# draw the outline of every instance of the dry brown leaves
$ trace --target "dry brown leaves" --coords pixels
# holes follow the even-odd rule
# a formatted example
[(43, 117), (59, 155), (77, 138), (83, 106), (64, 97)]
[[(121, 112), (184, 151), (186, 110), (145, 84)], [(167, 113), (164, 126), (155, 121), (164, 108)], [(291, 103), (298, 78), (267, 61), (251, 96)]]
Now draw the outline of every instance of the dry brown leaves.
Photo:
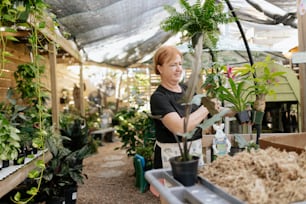
[(250, 204), (273, 204), (290, 203), (300, 201), (306, 201), (306, 151), (299, 155), (294, 152), (283, 152), (271, 147), (265, 150), (261, 149), (256, 151), (249, 152), (245, 151), (239, 153), (234, 156), (229, 156), (227, 155), (219, 158), (201, 169), (199, 175), (209, 180), (213, 183), (217, 185), (230, 194)]

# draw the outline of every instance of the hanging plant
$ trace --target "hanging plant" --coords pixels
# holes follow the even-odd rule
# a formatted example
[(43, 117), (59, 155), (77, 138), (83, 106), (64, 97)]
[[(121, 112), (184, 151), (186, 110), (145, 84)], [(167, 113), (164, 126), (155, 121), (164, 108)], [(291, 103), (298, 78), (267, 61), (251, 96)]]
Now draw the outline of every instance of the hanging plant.
[(19, 21), (21, 16), (25, 13), (26, 9), (24, 6), (19, 5), (15, 5), (16, 1), (6, 0), (2, 0), (0, 4), (0, 42), (1, 46), (0, 49), (0, 77), (2, 74), (2, 72), (5, 67), (5, 64), (9, 62), (8, 57), (12, 56), (12, 54), (6, 49), (7, 47), (7, 43), (10, 41), (18, 41), (18, 39), (14, 37), (14, 33), (18, 32), (17, 31), (18, 21)]

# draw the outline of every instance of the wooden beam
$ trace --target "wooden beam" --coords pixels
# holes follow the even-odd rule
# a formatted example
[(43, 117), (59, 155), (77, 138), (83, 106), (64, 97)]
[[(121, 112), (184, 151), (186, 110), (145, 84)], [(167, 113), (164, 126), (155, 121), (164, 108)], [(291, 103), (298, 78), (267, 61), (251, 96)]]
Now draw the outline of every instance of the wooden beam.
[[(301, 63), (300, 65), (299, 63), (299, 74), (301, 99), (300, 102), (301, 118), (300, 116), (301, 122), (300, 120), (301, 127), (300, 131), (305, 132), (306, 132), (306, 105), (305, 107), (306, 99), (305, 101), (306, 93), (306, 65), (305, 63)], [(302, 0), (298, 0), (297, 3), (297, 7), (298, 27), (298, 48), (299, 52), (303, 52), (306, 51), (306, 40), (305, 42), (306, 34), (306, 15), (305, 11), (303, 15), (300, 8), (301, 6)]]
[[(82, 63), (83, 61), (82, 57), (76, 45), (73, 41), (70, 41), (63, 37), (60, 32), (54, 24), (51, 18), (48, 14), (45, 13), (44, 15), (44, 19), (46, 23), (44, 28), (39, 29), (40, 32), (47, 38), (59, 45), (61, 47), (72, 56), (79, 62)], [(30, 15), (27, 22), (33, 26), (37, 26), (38, 23), (34, 17)]]
[(30, 36), (30, 32), (28, 31), (22, 31), (12, 32), (0, 31), (2, 36), (6, 36), (21, 37), (28, 37)]
[(80, 63), (80, 86), (79, 84), (80, 90), (80, 97), (79, 97), (81, 101), (80, 102), (80, 110), (81, 116), (85, 117), (85, 111), (84, 96), (84, 88), (85, 84), (83, 78), (83, 65), (84, 64)]

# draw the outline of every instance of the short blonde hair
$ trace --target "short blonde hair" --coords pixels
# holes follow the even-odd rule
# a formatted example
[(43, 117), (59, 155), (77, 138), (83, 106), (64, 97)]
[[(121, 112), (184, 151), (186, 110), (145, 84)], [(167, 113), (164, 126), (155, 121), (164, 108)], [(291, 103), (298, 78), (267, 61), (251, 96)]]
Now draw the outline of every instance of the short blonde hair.
[(171, 61), (173, 59), (178, 55), (182, 57), (182, 53), (174, 46), (161, 46), (156, 52), (153, 58), (154, 68), (156, 74), (159, 75), (160, 73), (157, 67), (159, 64), (160, 66), (167, 62)]

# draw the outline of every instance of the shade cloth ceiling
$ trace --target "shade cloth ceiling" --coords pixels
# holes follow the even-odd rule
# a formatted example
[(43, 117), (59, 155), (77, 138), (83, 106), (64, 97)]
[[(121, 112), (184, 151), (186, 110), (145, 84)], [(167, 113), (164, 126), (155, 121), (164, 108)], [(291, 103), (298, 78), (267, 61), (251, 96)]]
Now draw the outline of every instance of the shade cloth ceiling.
[[(71, 38), (77, 45), (86, 60), (121, 67), (127, 67), (149, 60), (156, 48), (162, 44), (175, 44), (179, 42), (179, 38), (160, 29), (160, 22), (166, 18), (168, 14), (163, 7), (165, 5), (171, 5), (179, 9), (178, 0), (75, 0), (71, 1), (63, 0), (45, 0), (50, 6), (50, 12), (55, 14), (60, 25), (61, 32), (66, 32), (71, 34)], [(298, 38), (297, 33), (297, 20), (296, 18), (297, 4), (295, 0), (230, 0), (231, 3), (241, 23), (250, 47), (253, 51), (285, 52), (297, 45)], [(221, 36), (218, 46), (218, 50), (233, 50), (237, 51), (245, 49), (241, 35), (235, 22), (230, 24), (220, 26)], [(196, 2), (191, 0), (190, 3)], [(224, 8), (227, 9), (226, 3)]]

